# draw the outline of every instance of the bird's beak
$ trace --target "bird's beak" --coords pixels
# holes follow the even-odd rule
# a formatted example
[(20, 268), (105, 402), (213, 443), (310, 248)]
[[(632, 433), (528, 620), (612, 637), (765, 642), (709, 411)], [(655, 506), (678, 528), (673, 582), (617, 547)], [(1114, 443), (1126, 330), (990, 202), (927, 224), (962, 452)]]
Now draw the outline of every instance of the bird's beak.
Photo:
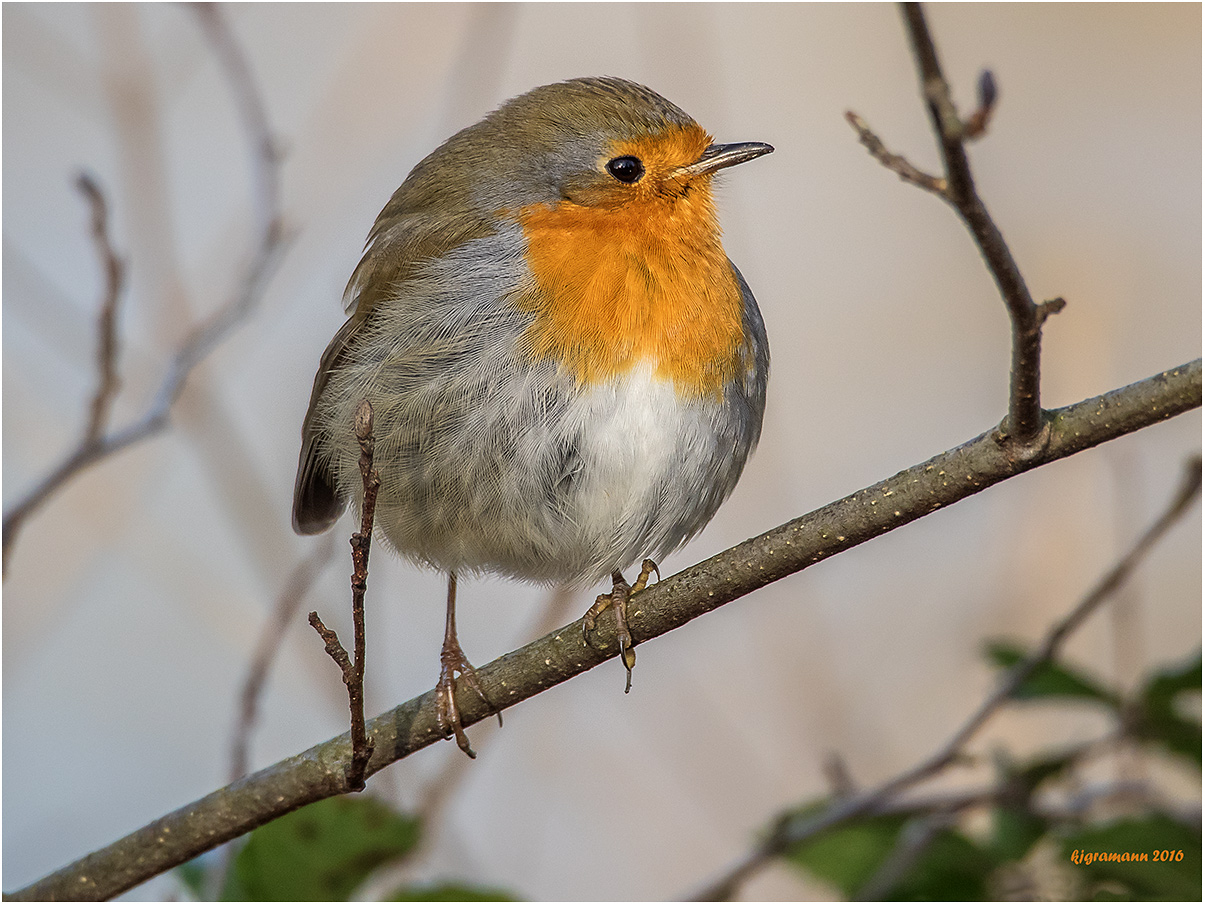
[(714, 144), (707, 147), (700, 158), (695, 162), (678, 168), (673, 175), (690, 178), (712, 173), (721, 169), (745, 162), (772, 152), (774, 148), (768, 144), (760, 142), (741, 142), (743, 143)]

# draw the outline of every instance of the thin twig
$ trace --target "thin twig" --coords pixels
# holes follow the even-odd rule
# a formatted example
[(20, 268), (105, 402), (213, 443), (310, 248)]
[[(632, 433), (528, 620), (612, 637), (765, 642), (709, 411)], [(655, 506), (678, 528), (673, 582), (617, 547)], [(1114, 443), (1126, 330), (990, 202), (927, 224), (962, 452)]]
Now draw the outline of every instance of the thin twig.
[(94, 176), (82, 171), (77, 178), (76, 185), (87, 199), (91, 208), (91, 231), (105, 275), (105, 286), (97, 322), (97, 386), (90, 408), (90, 417), (80, 445), (92, 444), (100, 439), (108, 423), (111, 407), (121, 385), (116, 366), (119, 352), (116, 326), (118, 307), (124, 284), (125, 266), (112, 244), (108, 228), (108, 208), (105, 196)]
[(256, 194), (255, 210), (259, 219), (259, 233), (265, 236), (281, 229), (279, 173), (280, 156), (275, 138), (270, 128), (266, 106), (247, 58), (225, 20), (220, 5), (212, 3), (192, 3), (192, 7), (229, 80), (244, 128), (252, 144), (253, 188)]
[(998, 89), (993, 74), (988, 70), (984, 70), (981, 74), (978, 84), (979, 106), (967, 120), (964, 125), (963, 136), (964, 140), (973, 140), (985, 134), (998, 99)]
[(870, 128), (863, 118), (852, 111), (847, 111), (844, 116), (858, 134), (859, 140), (867, 149), (872, 156), (888, 169), (897, 173), (902, 180), (945, 198), (947, 190), (946, 180), (927, 173), (915, 167), (903, 156), (890, 152), (879, 137)]
[(261, 298), (267, 282), (279, 262), (286, 244), (279, 198), (279, 164), (260, 96), (244, 54), (217, 8), (199, 7), (200, 19), (210, 37), (229, 80), (252, 146), (253, 190), (256, 214), (260, 226), (250, 262), (233, 296), (210, 316), (193, 327), (172, 357), (154, 397), (145, 412), (124, 427), (87, 440), (89, 434), (4, 514), (2, 548), (3, 570), (6, 575), (10, 552), (25, 520), (77, 474), (94, 463), (162, 431), (169, 423), (171, 410), (196, 365), (246, 320)]
[[(1175, 416), (1201, 405), (1201, 363), (1197, 361), (1050, 413), (1050, 440), (1038, 455), (1019, 459), (1004, 454), (992, 431), (885, 480), (760, 535), (655, 584), (642, 593), (640, 611), (631, 615), (630, 626), (635, 642), (644, 643), (759, 588), (1025, 472)], [(336, 765), (346, 763), (351, 747), (347, 732), (216, 791), (19, 890), (11, 898), (109, 899), (160, 873), (304, 805), (347, 791), (345, 777)], [(477, 671), (489, 698), (503, 708), (515, 705), (617, 656), (614, 631), (607, 620), (598, 626), (598, 649), (583, 645), (579, 620), (501, 657)], [(445, 737), (436, 715), (436, 692), (432, 690), (371, 720), (375, 749), (366, 776)], [(462, 720), (467, 727), (494, 715), (495, 709), (471, 695), (462, 702)]]
[(985, 70), (978, 83), (979, 107), (965, 122), (957, 113), (920, 3), (902, 3), (902, 11), (918, 70), (922, 91), (943, 158), (944, 178), (933, 176), (914, 167), (905, 157), (889, 152), (882, 141), (857, 114), (847, 111), (846, 118), (859, 134), (859, 140), (881, 164), (899, 175), (901, 179), (941, 197), (958, 212), (978, 245), (1009, 312), (1012, 330), (1012, 358), (1010, 372), (1008, 412), (999, 437), (1020, 455), (1031, 455), (1043, 441), (1043, 417), (1040, 401), (1040, 361), (1041, 329), (1047, 317), (1065, 307), (1062, 298), (1036, 305), (1009, 248), (975, 188), (964, 143), (985, 133), (998, 99), (998, 89), (993, 75)]
[(364, 712), (365, 626), (364, 600), (377, 494), (380, 486), (379, 475), (373, 467), (374, 446), (373, 429), (373, 408), (366, 398), (360, 402), (355, 414), (355, 432), (361, 451), (359, 462), (363, 489), (360, 530), (352, 539), (354, 570), (352, 581), (353, 593), (354, 659), (354, 683), (349, 686), (351, 713), (351, 736), (353, 752), (347, 775), (349, 787), (357, 791), (364, 789), (366, 767), (373, 751), (373, 741), (366, 737)]
[(1007, 244), (976, 191), (964, 143), (969, 133), (982, 134), (998, 94), (994, 77), (981, 75), (979, 123), (963, 123), (954, 105), (920, 3), (903, 3), (902, 10), (918, 69), (922, 89), (943, 158), (947, 185), (946, 198), (959, 213), (977, 242), (1009, 311), (1012, 324), (1012, 355), (1008, 414), (1001, 434), (1009, 443), (1023, 447), (1039, 443), (1043, 424), (1040, 402), (1040, 353), (1042, 317)]
[(324, 642), (326, 652), (340, 668), (344, 682), (350, 685), (349, 678), (355, 672), (349, 655), (339, 640), (336, 632), (326, 627), (316, 612), (311, 610), (308, 618), (309, 622), (319, 634)]
[(1035, 652), (1004, 674), (996, 687), (956, 732), (936, 751), (923, 761), (873, 789), (837, 801), (822, 813), (803, 816), (788, 814), (781, 819), (770, 836), (720, 878), (693, 898), (699, 902), (731, 899), (739, 886), (766, 863), (791, 848), (852, 818), (873, 812), (902, 792), (938, 774), (961, 758), (968, 743), (1038, 669), (1053, 661), (1065, 640), (1122, 585), (1150, 550), (1183, 515), (1199, 496), (1201, 488), (1201, 459), (1199, 455), (1187, 461), (1181, 485), (1165, 510), (1087, 595), (1062, 619), (1052, 626)]
[(3, 515), (2, 570), (6, 576), (10, 550), (25, 520), (77, 471), (98, 458), (104, 443), (102, 436), (108, 424), (112, 404), (121, 385), (117, 370), (118, 344), (116, 333), (118, 307), (124, 283), (125, 265), (113, 247), (108, 227), (108, 204), (102, 189), (94, 177), (82, 172), (77, 178), (76, 185), (88, 201), (91, 211), (91, 231), (105, 275), (105, 285), (97, 321), (97, 385), (89, 409), (89, 417), (74, 448), (23, 498), (19, 500)]
[(1124, 583), (1148, 552), (1199, 496), (1201, 488), (1201, 457), (1193, 456), (1185, 465), (1182, 482), (1171, 502), (1160, 516), (1101, 580), (1065, 618), (1052, 627), (1037, 650), (1006, 673), (995, 690), (941, 751), (922, 767), (926, 773), (935, 772), (954, 760), (958, 753), (1002, 705), (1039, 669), (1054, 660), (1059, 649), (1066, 639)]
[(361, 791), (365, 788), (366, 769), (374, 747), (374, 741), (366, 736), (364, 710), (364, 667), (365, 647), (364, 606), (375, 505), (380, 483), (378, 473), (373, 467), (374, 442), (373, 435), (373, 414), (371, 405), (366, 398), (357, 406), (354, 429), (361, 451), (359, 465), (363, 486), (363, 502), (361, 508), (361, 529), (351, 537), (353, 572), (351, 579), (353, 611), (354, 657), (350, 657), (334, 631), (324, 625), (316, 612), (309, 613), (309, 622), (323, 639), (327, 652), (340, 668), (349, 694), (351, 755), (344, 774), (349, 791)]

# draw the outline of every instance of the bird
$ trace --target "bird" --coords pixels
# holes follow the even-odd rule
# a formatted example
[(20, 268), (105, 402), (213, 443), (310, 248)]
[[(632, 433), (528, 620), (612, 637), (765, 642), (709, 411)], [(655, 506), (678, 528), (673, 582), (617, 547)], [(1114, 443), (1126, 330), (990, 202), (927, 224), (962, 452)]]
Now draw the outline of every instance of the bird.
[[(371, 403), (379, 487), (374, 527), (401, 557), (447, 574), (448, 594), (436, 707), (440, 732), (474, 758), (456, 699), (457, 675), (493, 709), (456, 637), (455, 602), (458, 576), (490, 573), (537, 583), (582, 589), (612, 579), (581, 620), (587, 644), (598, 615), (612, 610), (629, 690), (635, 657), (626, 604), (657, 569), (656, 561), (683, 546), (705, 526), (732, 491), (761, 434), (769, 371), (767, 331), (752, 291), (723, 249), (713, 187), (717, 172), (774, 151), (763, 142), (719, 143), (682, 109), (642, 84), (606, 75), (534, 87), (458, 132), (417, 164), (378, 215), (344, 293), (346, 320), (321, 356), (303, 426), (292, 513), (294, 530), (303, 535), (324, 532), (363, 494), (354, 419), (361, 400)], [(641, 575), (629, 586), (622, 573), (638, 562)]]

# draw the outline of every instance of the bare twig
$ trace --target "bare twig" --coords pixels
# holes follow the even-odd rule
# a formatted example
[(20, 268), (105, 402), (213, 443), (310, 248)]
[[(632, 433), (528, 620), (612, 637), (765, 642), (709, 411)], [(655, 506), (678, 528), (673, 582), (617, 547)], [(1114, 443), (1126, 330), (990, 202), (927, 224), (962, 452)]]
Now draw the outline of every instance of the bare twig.
[(365, 736), (364, 698), (365, 646), (364, 601), (376, 501), (380, 485), (379, 475), (373, 467), (374, 444), (373, 431), (373, 412), (371, 404), (366, 399), (361, 401), (355, 414), (355, 432), (361, 451), (359, 462), (363, 488), (360, 531), (352, 537), (354, 572), (352, 580), (355, 663), (354, 681), (349, 687), (351, 714), (351, 736), (353, 752), (347, 775), (349, 787), (356, 791), (363, 790), (367, 764), (373, 749), (373, 741)]
[(1092, 590), (1061, 620), (1052, 627), (1034, 653), (1010, 669), (1001, 679), (994, 690), (944, 745), (923, 761), (873, 789), (838, 800), (822, 813), (803, 816), (788, 814), (781, 819), (770, 836), (720, 878), (693, 898), (699, 902), (731, 899), (739, 886), (766, 863), (791, 848), (852, 818), (875, 812), (904, 791), (938, 774), (961, 758), (968, 743), (1038, 669), (1053, 661), (1065, 640), (1122, 585), (1150, 550), (1183, 515), (1198, 497), (1201, 489), (1201, 459), (1198, 454), (1187, 463), (1181, 485), (1165, 510)]
[(75, 183), (91, 207), (91, 231), (105, 275), (105, 286), (97, 321), (97, 386), (90, 405), (89, 417), (75, 448), (28, 493), (6, 512), (3, 519), (2, 568), (6, 575), (10, 550), (25, 520), (76, 472), (94, 460), (103, 444), (102, 435), (107, 426), (112, 405), (121, 384), (117, 371), (118, 343), (116, 333), (117, 311), (124, 283), (125, 265), (113, 247), (108, 228), (108, 205), (102, 189), (94, 177), (82, 172)]
[(1103, 578), (1065, 618), (1052, 627), (1037, 650), (1007, 672), (995, 690), (941, 751), (922, 766), (926, 774), (935, 772), (953, 761), (958, 753), (1002, 705), (1041, 667), (1053, 661), (1063, 642), (1125, 582), (1150, 549), (1184, 513), (1201, 493), (1201, 458), (1197, 454), (1186, 463), (1182, 483), (1168, 507)]
[[(286, 245), (278, 193), (279, 165), (257, 87), (241, 50), (217, 8), (200, 7), (200, 17), (229, 78), (247, 132), (252, 141), (255, 207), (260, 226), (250, 263), (233, 296), (205, 320), (194, 326), (173, 356), (152, 401), (143, 414), (124, 427), (91, 437), (92, 424), (106, 421), (110, 399), (106, 399), (99, 412), (94, 400), (92, 417), (84, 439), (4, 514), (2, 549), (5, 574), (11, 549), (25, 520), (79, 472), (98, 461), (162, 431), (169, 423), (171, 411), (194, 367), (251, 314), (279, 260)], [(106, 342), (102, 334), (102, 349)]]
[(979, 106), (968, 120), (961, 119), (953, 102), (920, 3), (902, 3), (902, 11), (919, 73), (921, 87), (943, 158), (944, 178), (934, 177), (914, 167), (904, 157), (888, 152), (880, 139), (858, 115), (850, 112), (845, 115), (873, 156), (902, 179), (940, 196), (958, 212), (973, 236), (1005, 302), (1012, 324), (1012, 355), (1008, 413), (1001, 427), (1001, 438), (1023, 455), (1031, 454), (1043, 441), (1043, 415), (1040, 403), (1040, 361), (1041, 327), (1048, 316), (1064, 308), (1062, 298), (1036, 305), (1009, 248), (976, 191), (964, 143), (985, 133), (999, 95), (994, 76), (985, 70), (978, 84)]
[[(1201, 405), (1201, 364), (1200, 359), (1123, 388), (1050, 413), (1050, 439), (1038, 455), (1020, 458), (1005, 454), (993, 429), (967, 443), (743, 543), (651, 586), (641, 594), (639, 611), (630, 615), (630, 629), (637, 644), (647, 642), (754, 590), (963, 499), (1014, 476), (1167, 419)], [(350, 756), (350, 737), (346, 733), (238, 781), (172, 813), (12, 894), (13, 899), (110, 898), (206, 851), (304, 805), (347, 791), (343, 768)], [(478, 677), (489, 698), (504, 708), (515, 705), (616, 656), (614, 630), (606, 619), (598, 627), (597, 649), (583, 645), (579, 620), (479, 668)], [(436, 716), (436, 692), (432, 690), (370, 721), (375, 748), (366, 770), (367, 776), (445, 737)], [(462, 702), (461, 718), (466, 727), (494, 715), (495, 709), (471, 695)]]
[(985, 134), (998, 99), (998, 89), (993, 74), (988, 70), (984, 70), (981, 74), (978, 84), (979, 106), (966, 121), (963, 134), (964, 140), (972, 140)]
[[(1012, 322), (1012, 355), (1009, 408), (1002, 432), (1009, 442), (1023, 446), (1038, 441), (1043, 424), (1040, 403), (1040, 350), (1042, 318), (1009, 248), (976, 191), (964, 143), (970, 129), (959, 117), (950, 96), (950, 90), (941, 69), (935, 46), (919, 3), (903, 3), (903, 14), (917, 63), (922, 88), (942, 153), (948, 186), (946, 197), (959, 213), (977, 242), (1005, 302)], [(989, 75), (980, 82), (981, 131), (985, 127), (997, 94), (995, 80)]]
[(256, 194), (255, 210), (259, 219), (259, 232), (263, 237), (281, 230), (279, 175), (280, 154), (270, 128), (266, 107), (247, 59), (224, 18), (220, 6), (212, 3), (193, 3), (192, 7), (229, 80), (244, 128), (252, 144), (253, 188)]
[(361, 529), (351, 537), (353, 568), (351, 579), (353, 603), (354, 658), (350, 657), (339, 641), (336, 633), (324, 625), (316, 612), (309, 613), (309, 622), (323, 638), (327, 652), (341, 669), (344, 682), (348, 690), (351, 719), (350, 732), (352, 753), (344, 774), (349, 791), (361, 791), (365, 786), (366, 770), (375, 742), (366, 736), (364, 710), (364, 662), (365, 652), (364, 603), (376, 499), (380, 484), (379, 475), (373, 467), (373, 414), (371, 404), (365, 399), (360, 402), (355, 414), (355, 433), (361, 449), (359, 464), (363, 486), (363, 502), (361, 508)]
[(847, 111), (844, 116), (858, 134), (859, 140), (867, 149), (872, 156), (888, 169), (898, 174), (901, 179), (944, 198), (947, 190), (946, 180), (929, 174), (916, 168), (905, 157), (888, 151), (881, 139), (873, 132), (863, 118), (852, 111)]
[(97, 361), (98, 383), (90, 408), (90, 417), (80, 445), (93, 443), (99, 440), (108, 423), (112, 403), (120, 387), (120, 380), (117, 372), (118, 344), (116, 325), (118, 306), (124, 285), (124, 264), (113, 247), (108, 229), (108, 213), (106, 199), (96, 179), (84, 171), (77, 177), (77, 186), (89, 202), (92, 214), (91, 230), (105, 274), (105, 287), (97, 325)]

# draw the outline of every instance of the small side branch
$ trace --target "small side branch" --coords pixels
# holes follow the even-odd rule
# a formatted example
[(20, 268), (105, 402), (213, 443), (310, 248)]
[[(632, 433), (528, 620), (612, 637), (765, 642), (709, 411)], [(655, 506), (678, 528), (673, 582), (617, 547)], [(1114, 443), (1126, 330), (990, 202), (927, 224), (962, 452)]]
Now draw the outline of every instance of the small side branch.
[(3, 514), (2, 569), (6, 575), (10, 551), (26, 519), (42, 506), (51, 495), (77, 472), (104, 454), (106, 431), (113, 402), (121, 385), (117, 370), (118, 346), (116, 327), (119, 304), (125, 281), (125, 264), (115, 251), (109, 232), (108, 202), (102, 189), (94, 177), (84, 171), (77, 177), (76, 184), (90, 206), (92, 234), (104, 273), (105, 286), (97, 320), (97, 386), (90, 404), (88, 420), (75, 447), (28, 493)]
[(917, 168), (904, 157), (889, 151), (877, 134), (873, 132), (863, 118), (852, 111), (846, 111), (845, 118), (858, 134), (859, 140), (867, 149), (872, 156), (888, 169), (898, 174), (901, 180), (912, 184), (946, 199), (947, 184), (945, 179), (933, 176)]
[(82, 445), (98, 442), (108, 424), (112, 403), (120, 387), (117, 365), (119, 351), (116, 325), (119, 302), (124, 285), (125, 266), (112, 245), (108, 229), (108, 212), (106, 199), (95, 178), (83, 171), (77, 178), (77, 187), (85, 196), (91, 208), (91, 231), (105, 275), (105, 286), (102, 303), (97, 323), (97, 361), (98, 383), (90, 408), (90, 417), (83, 436)]
[(97, 236), (106, 272), (107, 288), (99, 326), (100, 381), (82, 441), (4, 514), (2, 548), (4, 574), (13, 545), (25, 521), (53, 495), (84, 469), (166, 429), (173, 408), (194, 368), (251, 315), (286, 246), (279, 196), (279, 163), (260, 96), (245, 57), (217, 7), (203, 5), (198, 8), (200, 19), (228, 76), (252, 147), (253, 192), (259, 231), (250, 262), (233, 296), (207, 319), (195, 325), (173, 355), (153, 399), (142, 414), (123, 427), (110, 430), (107, 423), (112, 400), (117, 390), (116, 300), (124, 274), (124, 266), (113, 253), (106, 232), (98, 235), (97, 224), (105, 224), (107, 206), (93, 179), (81, 179), (80, 186), (93, 205), (93, 234)]
[(351, 537), (353, 572), (351, 579), (353, 611), (354, 658), (347, 653), (334, 631), (325, 626), (316, 612), (309, 613), (309, 621), (322, 638), (327, 652), (339, 667), (349, 694), (351, 758), (344, 772), (348, 790), (359, 791), (365, 789), (367, 767), (375, 744), (366, 734), (364, 711), (364, 668), (365, 646), (364, 606), (375, 504), (380, 484), (378, 472), (373, 468), (374, 443), (372, 405), (363, 399), (355, 412), (355, 432), (361, 451), (359, 465), (363, 487), (363, 503), (361, 509), (361, 529)]
[(914, 167), (904, 157), (891, 153), (861, 117), (851, 112), (845, 116), (875, 159), (906, 181), (941, 197), (956, 210), (972, 234), (1006, 304), (1013, 329), (1008, 413), (1002, 425), (1001, 438), (1014, 447), (1031, 448), (1042, 443), (1044, 422), (1040, 401), (1040, 362), (1041, 328), (1046, 318), (1066, 305), (1061, 298), (1036, 305), (1006, 242), (976, 190), (966, 150), (966, 143), (985, 134), (1000, 94), (993, 75), (985, 70), (978, 81), (978, 107), (965, 121), (956, 110), (920, 3), (903, 3), (902, 11), (917, 66), (923, 96), (943, 159), (944, 177), (935, 177)]

